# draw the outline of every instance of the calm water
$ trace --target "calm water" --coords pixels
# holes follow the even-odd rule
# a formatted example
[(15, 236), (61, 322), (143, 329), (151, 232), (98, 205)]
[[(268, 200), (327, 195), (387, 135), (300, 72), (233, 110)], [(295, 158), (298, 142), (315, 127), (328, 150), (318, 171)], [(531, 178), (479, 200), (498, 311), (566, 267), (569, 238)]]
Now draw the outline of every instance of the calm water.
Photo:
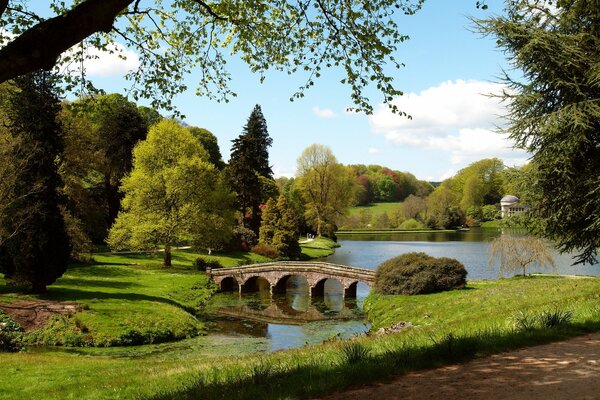
[[(501, 276), (497, 270), (488, 266), (489, 252), (489, 240), (502, 234), (499, 230), (491, 229), (473, 229), (469, 231), (430, 233), (414, 233), (387, 235), (339, 235), (339, 243), (341, 247), (331, 256), (325, 260), (329, 262), (371, 269), (375, 269), (381, 262), (407, 252), (424, 252), (435, 257), (444, 257), (455, 258), (464, 264), (468, 272), (467, 280), (495, 279)], [(573, 266), (573, 256), (566, 254), (560, 254), (554, 250), (554, 260), (556, 264), (556, 273), (567, 275), (591, 275), (600, 276), (600, 265), (581, 265)], [(541, 270), (532, 267), (528, 272), (553, 272), (550, 270)]]

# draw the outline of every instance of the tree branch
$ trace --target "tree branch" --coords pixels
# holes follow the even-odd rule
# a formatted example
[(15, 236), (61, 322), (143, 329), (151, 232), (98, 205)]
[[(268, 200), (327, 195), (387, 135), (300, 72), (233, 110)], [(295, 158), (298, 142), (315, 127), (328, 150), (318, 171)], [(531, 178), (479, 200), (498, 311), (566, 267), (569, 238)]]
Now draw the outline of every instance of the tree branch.
[[(0, 50), (0, 83), (24, 74), (40, 69), (50, 70), (55, 64), (60, 54), (91, 35), (98, 32), (110, 32), (117, 15), (131, 4), (135, 0), (86, 0), (65, 13), (37, 24), (26, 31)], [(5, 0), (0, 0), (0, 7)]]
[(9, 0), (0, 0), (0, 17), (2, 17), (2, 16), (6, 10), (7, 9)]

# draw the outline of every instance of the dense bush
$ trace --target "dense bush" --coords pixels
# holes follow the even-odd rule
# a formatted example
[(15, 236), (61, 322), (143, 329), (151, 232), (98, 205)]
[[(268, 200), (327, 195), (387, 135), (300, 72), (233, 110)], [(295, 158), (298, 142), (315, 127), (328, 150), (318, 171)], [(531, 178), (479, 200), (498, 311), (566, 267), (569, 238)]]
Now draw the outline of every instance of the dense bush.
[(275, 258), (279, 257), (279, 253), (277, 249), (275, 247), (262, 243), (260, 243), (253, 247), (252, 246), (251, 252), (257, 254), (262, 255), (269, 258)]
[(223, 268), (223, 267), (219, 261), (215, 259), (206, 259), (202, 257), (198, 257), (193, 263), (193, 267), (199, 271), (206, 271), (208, 267), (209, 268), (214, 269)]
[(423, 253), (408, 253), (383, 262), (377, 269), (374, 288), (376, 292), (383, 294), (406, 294), (410, 295), (432, 293), (463, 288), (466, 283), (467, 272), (463, 264), (454, 259), (446, 258), (435, 258)]
[(228, 246), (227, 247), (231, 250), (237, 250), (248, 251), (254, 246), (258, 243), (258, 238), (255, 232), (250, 229), (240, 225), (235, 227), (233, 231), (233, 236)]
[(401, 223), (398, 228), (402, 230), (416, 230), (425, 229), (426, 227), (424, 224), (416, 220), (411, 218)]
[(14, 352), (19, 351), (22, 347), (22, 328), (15, 322), (1, 311), (0, 312), (0, 352)]

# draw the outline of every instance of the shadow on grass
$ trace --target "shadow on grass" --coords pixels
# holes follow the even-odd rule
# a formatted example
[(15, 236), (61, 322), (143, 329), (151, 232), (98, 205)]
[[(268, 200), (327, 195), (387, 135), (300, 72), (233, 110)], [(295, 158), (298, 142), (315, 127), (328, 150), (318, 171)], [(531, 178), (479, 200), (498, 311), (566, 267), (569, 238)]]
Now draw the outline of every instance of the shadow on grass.
[(64, 277), (57, 281), (56, 285), (62, 286), (65, 285), (70, 286), (95, 287), (105, 288), (122, 289), (127, 289), (135, 287), (139, 287), (144, 286), (134, 282), (130, 282), (114, 280), (109, 280), (89, 279), (85, 278), (81, 279), (73, 278), (66, 278)]
[(186, 306), (171, 299), (139, 293), (115, 292), (115, 293), (100, 291), (90, 291), (71, 288), (67, 288), (49, 287), (47, 293), (40, 296), (40, 299), (49, 300), (66, 301), (105, 300), (120, 300), (136, 302), (137, 301), (145, 301), (162, 303), (177, 307), (193, 314), (195, 311), (193, 307)]
[[(183, 399), (295, 399), (310, 398), (353, 386), (364, 384), (412, 371), (432, 368), (533, 345), (542, 344), (600, 330), (600, 321), (586, 324), (569, 325), (559, 329), (541, 329), (529, 331), (502, 331), (496, 328), (474, 332), (470, 335), (458, 337), (448, 334), (435, 338), (425, 345), (414, 345), (408, 342), (390, 338), (390, 344), (384, 345), (386, 351), (373, 355), (367, 342), (353, 342), (349, 345), (339, 346), (339, 351), (333, 356), (318, 352), (300, 355), (290, 354), (288, 358), (262, 357), (251, 361), (244, 366), (237, 365), (219, 366), (196, 376), (183, 388), (151, 397), (152, 400)], [(357, 357), (349, 357), (346, 347), (364, 347)], [(526, 369), (512, 373), (531, 374)]]

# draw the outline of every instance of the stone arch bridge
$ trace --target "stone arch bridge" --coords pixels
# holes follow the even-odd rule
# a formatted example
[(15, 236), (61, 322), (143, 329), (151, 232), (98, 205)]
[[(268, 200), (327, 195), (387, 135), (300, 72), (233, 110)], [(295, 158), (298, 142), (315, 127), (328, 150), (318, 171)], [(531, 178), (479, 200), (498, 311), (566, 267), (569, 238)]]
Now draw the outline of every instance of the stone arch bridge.
[(324, 295), (324, 287), (326, 279), (332, 279), (337, 281), (342, 285), (344, 297), (356, 297), (357, 282), (363, 282), (372, 288), (375, 278), (375, 272), (371, 270), (323, 262), (312, 262), (282, 261), (276, 262), (249, 265), (230, 268), (208, 269), (207, 272), (222, 291), (238, 291), (239, 293), (258, 290), (267, 285), (270, 293), (285, 293), (288, 279), (293, 276), (302, 276), (307, 280), (311, 296)]

